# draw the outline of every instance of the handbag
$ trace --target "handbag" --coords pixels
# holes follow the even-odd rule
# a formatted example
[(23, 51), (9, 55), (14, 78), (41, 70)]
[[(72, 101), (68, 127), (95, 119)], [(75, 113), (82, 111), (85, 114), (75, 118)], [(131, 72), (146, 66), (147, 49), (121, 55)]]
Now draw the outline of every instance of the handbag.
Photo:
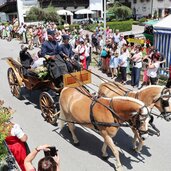
[(107, 57), (107, 52), (104, 48), (101, 52), (101, 56), (105, 57), (106, 55)]

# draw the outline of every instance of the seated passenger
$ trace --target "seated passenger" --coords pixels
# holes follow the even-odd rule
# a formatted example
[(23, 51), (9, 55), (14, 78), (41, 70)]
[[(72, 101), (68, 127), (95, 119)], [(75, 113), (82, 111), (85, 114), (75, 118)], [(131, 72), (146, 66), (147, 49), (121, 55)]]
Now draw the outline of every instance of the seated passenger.
[(19, 55), (20, 57), (20, 61), (23, 67), (27, 69), (31, 67), (30, 66), (33, 62), (33, 60), (30, 54), (27, 50), (28, 50), (28, 47), (27, 47), (23, 45), (21, 45), (21, 50)]
[(82, 70), (81, 69), (80, 65), (79, 64), (75, 59), (74, 61), (74, 53), (72, 49), (72, 47), (69, 42), (69, 36), (67, 35), (63, 35), (62, 38), (63, 38), (63, 42), (60, 46), (60, 54), (63, 59), (64, 59), (67, 66), (69, 72), (73, 72), (74, 70), (74, 69), (78, 71)]

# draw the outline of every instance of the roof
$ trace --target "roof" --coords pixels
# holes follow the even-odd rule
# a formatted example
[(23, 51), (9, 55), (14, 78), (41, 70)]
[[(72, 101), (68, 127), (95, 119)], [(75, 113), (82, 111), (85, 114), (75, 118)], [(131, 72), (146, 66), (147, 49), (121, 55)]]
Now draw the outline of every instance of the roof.
[(170, 33), (171, 35), (171, 13), (170, 15), (164, 18), (156, 24), (154, 26), (153, 24), (154, 30), (154, 31), (157, 30), (155, 31), (160, 31), (164, 33)]

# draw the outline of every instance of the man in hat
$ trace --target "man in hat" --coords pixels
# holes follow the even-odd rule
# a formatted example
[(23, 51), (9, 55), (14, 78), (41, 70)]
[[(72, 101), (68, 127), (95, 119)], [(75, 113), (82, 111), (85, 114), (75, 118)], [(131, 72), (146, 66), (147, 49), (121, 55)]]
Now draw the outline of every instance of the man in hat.
[(55, 36), (56, 32), (53, 30), (48, 29), (47, 31), (48, 39), (49, 40), (44, 41), (44, 43), (42, 44), (40, 56), (42, 57), (46, 57), (44, 56), (47, 55), (51, 56), (59, 54), (60, 48), (58, 43), (55, 38)]
[(62, 88), (63, 76), (64, 74), (68, 73), (68, 70), (65, 62), (61, 56), (60, 55), (60, 47), (56, 39), (55, 38), (55, 31), (53, 30), (47, 30), (48, 38), (48, 40), (43, 43), (42, 46), (40, 54), (41, 57), (45, 57), (46, 55), (51, 56), (48, 58), (52, 60), (48, 60), (48, 70), (50, 75), (54, 81), (56, 87)]
[(69, 72), (73, 72), (74, 68), (75, 70), (79, 70), (81, 69), (79, 65), (75, 59), (74, 61), (74, 52), (73, 52), (71, 44), (69, 42), (69, 35), (63, 35), (62, 38), (63, 38), (63, 42), (60, 46), (60, 54), (63, 59), (65, 59), (65, 62), (67, 66), (67, 68)]

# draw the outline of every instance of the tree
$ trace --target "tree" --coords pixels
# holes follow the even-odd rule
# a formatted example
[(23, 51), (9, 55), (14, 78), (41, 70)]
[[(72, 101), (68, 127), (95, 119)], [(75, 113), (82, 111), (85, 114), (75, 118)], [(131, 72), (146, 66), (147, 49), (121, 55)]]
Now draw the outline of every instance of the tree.
[(57, 13), (57, 12), (56, 8), (50, 5), (46, 8), (42, 10), (45, 12), (45, 21), (50, 21), (54, 22), (59, 23), (61, 22), (61, 18)]
[(113, 4), (113, 6), (108, 9), (109, 14), (110, 13), (113, 13), (116, 17), (116, 19), (120, 19), (124, 20), (128, 17), (132, 15), (132, 9), (131, 9), (128, 7), (124, 5), (123, 5), (117, 1)]
[(41, 8), (33, 7), (32, 6), (26, 16), (27, 19), (25, 20), (32, 21), (40, 21), (44, 20), (45, 16), (45, 13), (43, 9)]
[(48, 7), (44, 9), (35, 7), (32, 7), (29, 11), (26, 16), (27, 19), (25, 20), (30, 21), (44, 21), (48, 22), (46, 21), (57, 22), (57, 23), (61, 22), (61, 18), (57, 13), (57, 12), (56, 8), (50, 5)]

